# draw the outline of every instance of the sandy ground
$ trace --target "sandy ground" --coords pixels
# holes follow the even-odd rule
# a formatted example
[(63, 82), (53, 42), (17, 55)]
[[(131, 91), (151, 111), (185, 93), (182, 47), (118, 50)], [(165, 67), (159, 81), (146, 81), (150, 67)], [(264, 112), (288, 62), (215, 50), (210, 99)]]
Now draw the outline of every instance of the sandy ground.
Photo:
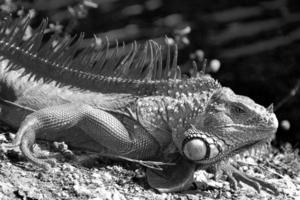
[[(49, 171), (44, 171), (26, 161), (18, 149), (15, 150), (1, 151), (0, 156), (0, 200), (24, 199), (29, 200), (71, 199), (75, 200), (80, 199), (103, 200), (150, 199), (173, 200), (220, 199), (300, 199), (300, 160), (298, 152), (293, 150), (288, 144), (280, 150), (272, 148), (270, 153), (266, 153), (258, 158), (247, 155), (236, 160), (241, 170), (250, 175), (261, 178), (275, 185), (281, 193), (277, 197), (272, 194), (265, 191), (258, 193), (252, 188), (242, 183), (237, 191), (230, 189), (229, 184), (224, 177), (217, 181), (213, 180), (213, 175), (201, 170), (195, 173), (196, 184), (197, 188), (181, 193), (161, 194), (150, 188), (146, 181), (145, 174), (145, 168), (135, 164), (122, 161), (114, 161), (104, 158), (98, 157), (90, 153), (74, 151), (73, 152), (79, 160), (85, 160), (80, 163), (69, 161), (65, 156), (58, 156), (57, 165)], [(1, 125), (0, 142), (3, 143), (9, 142), (12, 131), (7, 127)], [(50, 149), (54, 145), (43, 142), (38, 145), (43, 149)]]

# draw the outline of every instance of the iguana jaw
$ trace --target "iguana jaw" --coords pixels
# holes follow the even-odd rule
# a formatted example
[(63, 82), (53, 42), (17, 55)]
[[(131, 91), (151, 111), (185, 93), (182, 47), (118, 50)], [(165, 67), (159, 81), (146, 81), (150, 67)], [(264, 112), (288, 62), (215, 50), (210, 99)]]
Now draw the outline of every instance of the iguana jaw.
[[(274, 138), (277, 128), (276, 126), (267, 128), (268, 127), (261, 128), (248, 126), (236, 125), (231, 125), (227, 125), (222, 127), (222, 131), (226, 132), (230, 129), (231, 134), (239, 135), (237, 134), (245, 135), (249, 135), (249, 132), (256, 133), (249, 140), (233, 141), (234, 145), (229, 143), (225, 143), (224, 140), (220, 139), (216, 135), (208, 139), (201, 133), (195, 134), (196, 131), (185, 139), (182, 144), (182, 151), (185, 156), (190, 160), (202, 166), (214, 164), (221, 161), (238, 154), (242, 153), (251, 149), (259, 148), (268, 144)], [(238, 127), (244, 129), (235, 129)]]
[(238, 154), (242, 154), (245, 152), (250, 151), (253, 149), (260, 149), (260, 148), (270, 144), (271, 139), (269, 137), (268, 139), (253, 141), (249, 142), (251, 141), (245, 142), (247, 143), (240, 144), (231, 149), (227, 149), (225, 152), (221, 152), (218, 156), (211, 158), (203, 160), (195, 161), (194, 162), (201, 165), (202, 166), (215, 164), (221, 161), (226, 160)]

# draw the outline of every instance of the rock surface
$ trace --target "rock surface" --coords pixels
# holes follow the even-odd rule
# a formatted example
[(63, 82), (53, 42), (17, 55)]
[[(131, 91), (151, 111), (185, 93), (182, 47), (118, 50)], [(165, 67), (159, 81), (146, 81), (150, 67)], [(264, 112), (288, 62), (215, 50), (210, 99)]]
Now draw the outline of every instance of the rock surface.
[[(247, 154), (242, 158), (237, 158), (235, 162), (240, 166), (240, 170), (259, 178), (266, 179), (277, 187), (280, 192), (279, 196), (275, 196), (263, 190), (259, 195), (252, 187), (242, 184), (237, 191), (232, 191), (224, 176), (218, 181), (213, 180), (213, 175), (201, 170), (195, 173), (196, 185), (197, 189), (195, 189), (181, 193), (165, 194), (160, 194), (149, 187), (146, 181), (144, 168), (135, 164), (121, 161), (112, 161), (106, 158), (98, 158), (94, 155), (89, 153), (73, 151), (79, 161), (81, 159), (81, 163), (68, 161), (65, 157), (60, 155), (56, 166), (48, 171), (44, 171), (33, 165), (25, 160), (18, 149), (6, 151), (2, 150), (0, 154), (0, 200), (28, 199), (33, 200), (67, 199), (78, 200), (82, 199), (101, 200), (124, 200), (131, 199), (135, 200), (142, 199), (176, 200), (217, 199), (300, 199), (300, 159), (297, 151), (293, 151), (287, 144), (282, 151), (272, 149), (270, 153), (264, 155), (257, 159)], [(4, 130), (0, 135), (0, 143), (10, 141), (8, 128), (2, 125)], [(51, 149), (51, 144), (41, 142), (39, 146), (43, 149)], [(47, 150), (43, 151), (47, 154)]]

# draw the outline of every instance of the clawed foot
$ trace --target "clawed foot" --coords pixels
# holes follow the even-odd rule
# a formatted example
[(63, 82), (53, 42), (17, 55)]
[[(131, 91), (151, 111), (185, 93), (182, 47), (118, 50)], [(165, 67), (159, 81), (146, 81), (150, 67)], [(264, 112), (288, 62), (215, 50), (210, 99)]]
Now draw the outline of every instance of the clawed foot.
[(265, 190), (266, 191), (271, 192), (275, 195), (278, 195), (279, 193), (276, 187), (271, 184), (264, 181), (258, 178), (252, 177), (249, 176), (241, 172), (234, 167), (229, 164), (222, 166), (222, 170), (228, 177), (228, 179), (232, 188), (236, 190), (237, 188), (238, 182), (243, 182), (248, 185), (252, 187), (253, 187), (259, 194), (261, 190)]
[[(34, 163), (45, 170), (48, 170), (56, 165), (56, 163), (55, 159), (51, 158), (40, 151), (38, 151), (34, 148), (33, 147), (31, 148), (26, 148), (27, 154), (25, 157), (27, 158)], [(6, 151), (15, 149), (15, 150), (16, 152), (19, 150), (16, 150), (20, 148), (20, 145), (16, 144), (8, 144), (4, 143), (0, 145), (0, 147), (2, 152), (8, 152)], [(28, 157), (28, 153), (30, 155), (29, 158)]]

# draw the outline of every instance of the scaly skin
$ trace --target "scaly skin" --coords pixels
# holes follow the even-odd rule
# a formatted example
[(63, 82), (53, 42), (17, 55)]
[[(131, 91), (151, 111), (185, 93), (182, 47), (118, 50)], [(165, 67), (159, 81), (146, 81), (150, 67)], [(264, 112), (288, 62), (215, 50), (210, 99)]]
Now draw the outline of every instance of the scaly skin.
[[(71, 146), (97, 152), (101, 155), (109, 155), (143, 163), (151, 162), (174, 163), (174, 166), (163, 166), (163, 172), (151, 169), (147, 169), (147, 178), (150, 186), (162, 192), (180, 191), (188, 188), (192, 181), (193, 173), (197, 168), (204, 169), (220, 163), (229, 157), (247, 150), (252, 147), (268, 143), (273, 137), (279, 124), (271, 108), (267, 109), (255, 103), (247, 97), (236, 95), (231, 89), (223, 87), (211, 77), (202, 74), (188, 79), (180, 79), (180, 68), (176, 67), (176, 50), (170, 70), (170, 53), (167, 53), (166, 70), (162, 71), (162, 57), (154, 58), (152, 54), (161, 55), (161, 51), (154, 42), (149, 42), (150, 50), (150, 60), (146, 68), (143, 58), (148, 54), (136, 56), (138, 49), (134, 48), (124, 59), (124, 63), (121, 67), (117, 66), (114, 71), (108, 72), (110, 66), (101, 66), (100, 72), (83, 72), (81, 67), (75, 68), (71, 66), (82, 64), (81, 61), (75, 62), (53, 61), (55, 53), (50, 50), (49, 57), (45, 57), (43, 51), (38, 47), (25, 51), (25, 46), (33, 45), (36, 41), (31, 41), (20, 45), (19, 36), (9, 40), (4, 30), (0, 38), (0, 55), (11, 62), (1, 61), (0, 76), (0, 105), (1, 109), (0, 119), (15, 127), (19, 127), (16, 138), (11, 146), (19, 146), (25, 157), (32, 162), (46, 169), (53, 164), (52, 160), (38, 158), (32, 150), (36, 137), (51, 141), (65, 141)], [(243, 181), (259, 190), (260, 187), (277, 192), (274, 187), (264, 182), (241, 174), (231, 167), (224, 169), (235, 184), (235, 179)], [(85, 83), (87, 77), (92, 77), (92, 81), (99, 80), (106, 88), (95, 87), (90, 83)], [(72, 60), (74, 54), (64, 52), (60, 59)], [(143, 78), (128, 78), (131, 72), (142, 71), (137, 74)], [(77, 51), (76, 47), (66, 45), (60, 48), (69, 48), (70, 52)], [(105, 57), (100, 63), (110, 63), (110, 58)], [(50, 71), (62, 69), (60, 75)], [(75, 77), (79, 79), (79, 85), (74, 81)], [(80, 55), (82, 59), (86, 59), (85, 55)], [(25, 63), (26, 58), (31, 60)]]

